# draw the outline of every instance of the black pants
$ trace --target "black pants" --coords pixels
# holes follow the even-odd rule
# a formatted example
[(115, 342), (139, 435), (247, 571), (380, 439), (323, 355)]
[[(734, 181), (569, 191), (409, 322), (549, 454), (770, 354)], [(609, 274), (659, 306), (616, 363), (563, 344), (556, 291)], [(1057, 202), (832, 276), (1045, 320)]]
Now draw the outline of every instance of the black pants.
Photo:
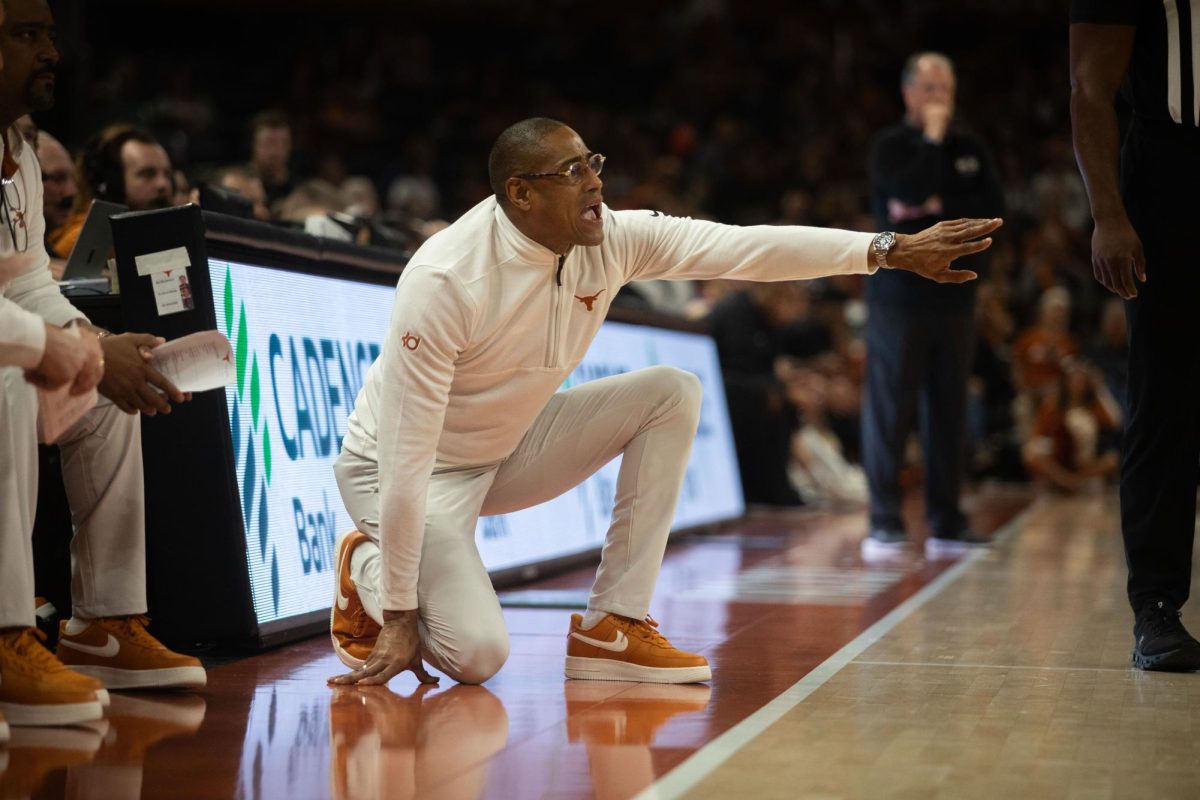
[(1200, 248), (1197, 244), (1200, 226), (1200, 132), (1177, 125), (1135, 121), (1122, 153), (1122, 187), (1126, 208), (1144, 246), (1148, 283), (1138, 285), (1138, 296), (1126, 304), (1129, 333), (1128, 415), (1121, 472), (1121, 517), (1128, 569), (1128, 595), (1135, 612), (1151, 598), (1164, 598), (1181, 607), (1189, 597), (1195, 524), (1197, 483), (1200, 476)]
[(725, 388), (745, 500), (749, 504), (785, 505), (800, 505), (800, 497), (791, 485), (788, 475), (791, 436), (796, 426), (796, 412), (783, 396), (782, 390), (769, 377), (726, 374)]
[(870, 519), (872, 528), (902, 529), (899, 475), (909, 434), (918, 411), (924, 463), (927, 519), (936, 536), (956, 537), (966, 525), (959, 503), (961, 479), (965, 465), (966, 389), (973, 350), (973, 311), (946, 312), (877, 303), (870, 306), (866, 330), (867, 352), (867, 387), (862, 416), (863, 462), (870, 490)]

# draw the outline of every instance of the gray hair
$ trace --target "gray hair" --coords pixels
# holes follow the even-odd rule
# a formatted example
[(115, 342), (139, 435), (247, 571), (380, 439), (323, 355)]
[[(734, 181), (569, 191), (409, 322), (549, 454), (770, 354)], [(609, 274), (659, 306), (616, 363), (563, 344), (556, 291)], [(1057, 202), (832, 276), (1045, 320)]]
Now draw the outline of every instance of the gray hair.
[(942, 61), (954, 74), (955, 70), (954, 61), (941, 52), (933, 51), (921, 51), (913, 54), (907, 59), (901, 73), (901, 86), (909, 86), (913, 81), (921, 59), (928, 57)]

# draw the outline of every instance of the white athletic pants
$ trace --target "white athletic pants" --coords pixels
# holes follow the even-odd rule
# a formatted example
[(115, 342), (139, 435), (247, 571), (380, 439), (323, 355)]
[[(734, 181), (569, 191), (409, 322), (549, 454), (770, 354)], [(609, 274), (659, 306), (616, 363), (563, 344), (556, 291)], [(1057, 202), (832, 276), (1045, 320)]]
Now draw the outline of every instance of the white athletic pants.
[[(699, 419), (702, 386), (692, 373), (660, 366), (592, 381), (553, 395), (512, 454), (501, 464), (434, 472), (430, 482), (418, 587), (420, 630), (425, 659), (461, 683), (481, 683), (499, 670), (508, 656), (508, 638), (497, 597), (474, 542), (478, 516), (509, 513), (544, 502), (574, 487), (621, 453), (614, 508), (588, 608), (640, 619), (647, 614)], [(340, 491), (351, 518), (372, 541), (358, 546), (352, 560), (352, 575), (368, 614), (382, 624), (379, 594), (382, 555), (378, 547), (378, 464), (343, 450), (334, 466)]]
[[(146, 609), (144, 490), (139, 416), (124, 414), (103, 396), (98, 404), (61, 436), (60, 445), (64, 483), (72, 514), (74, 533), (71, 544), (73, 614), (84, 618), (144, 613)], [(37, 497), (38, 459), (36, 435), (37, 390), (25, 381), (21, 369), (0, 367), (0, 628), (34, 625), (34, 580), (31, 539)]]

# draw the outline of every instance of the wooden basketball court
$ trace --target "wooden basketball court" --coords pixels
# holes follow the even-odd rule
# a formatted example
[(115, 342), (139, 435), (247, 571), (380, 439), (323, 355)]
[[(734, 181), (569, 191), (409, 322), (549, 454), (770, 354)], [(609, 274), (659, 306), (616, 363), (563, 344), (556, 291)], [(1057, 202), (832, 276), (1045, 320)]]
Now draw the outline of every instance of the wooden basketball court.
[(506, 593), (513, 654), (503, 671), (480, 688), (443, 684), (423, 691), (409, 674), (384, 687), (330, 689), (324, 679), (342, 670), (323, 637), (210, 668), (208, 688), (198, 695), (115, 694), (106, 721), (94, 729), (15, 729), (12, 743), (0, 752), (0, 796), (95, 798), (574, 798), (1179, 797), (1200, 797), (1200, 675), (1147, 674), (1129, 669), (1132, 617), (1123, 596), (1124, 568), (1113, 495), (1034, 499), (1024, 489), (988, 488), (970, 497), (971, 520), (999, 537), (994, 548), (958, 560), (927, 562), (919, 550), (893, 562), (865, 564), (858, 551), (866, 522), (862, 513), (812, 512), (759, 514), (715, 534), (690, 536), (669, 549), (652, 612), (677, 646), (706, 654), (714, 668), (710, 685), (666, 686), (563, 680), (562, 667), (570, 605), (586, 594), (591, 568)]

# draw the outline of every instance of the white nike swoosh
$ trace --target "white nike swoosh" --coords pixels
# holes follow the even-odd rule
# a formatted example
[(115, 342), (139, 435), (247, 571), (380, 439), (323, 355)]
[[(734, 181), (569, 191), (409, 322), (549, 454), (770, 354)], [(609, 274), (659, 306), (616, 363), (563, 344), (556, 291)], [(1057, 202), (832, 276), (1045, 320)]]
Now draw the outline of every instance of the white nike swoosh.
[(343, 570), (343, 560), (344, 554), (339, 553), (339, 559), (335, 567), (336, 571), (334, 575), (338, 576), (336, 583), (336, 603), (339, 610), (346, 611), (349, 604), (349, 598), (344, 595), (341, 590), (340, 576)]
[(626, 650), (628, 646), (628, 641), (626, 636), (623, 632), (617, 631), (616, 638), (612, 641), (603, 641), (590, 638), (576, 632), (572, 632), (571, 636), (576, 639), (587, 644), (606, 650), (614, 652), (622, 652)]
[(107, 638), (107, 642), (103, 647), (84, 644), (65, 639), (60, 639), (60, 645), (88, 654), (104, 658), (112, 658), (119, 652), (120, 646), (117, 640), (112, 634), (108, 634)]

